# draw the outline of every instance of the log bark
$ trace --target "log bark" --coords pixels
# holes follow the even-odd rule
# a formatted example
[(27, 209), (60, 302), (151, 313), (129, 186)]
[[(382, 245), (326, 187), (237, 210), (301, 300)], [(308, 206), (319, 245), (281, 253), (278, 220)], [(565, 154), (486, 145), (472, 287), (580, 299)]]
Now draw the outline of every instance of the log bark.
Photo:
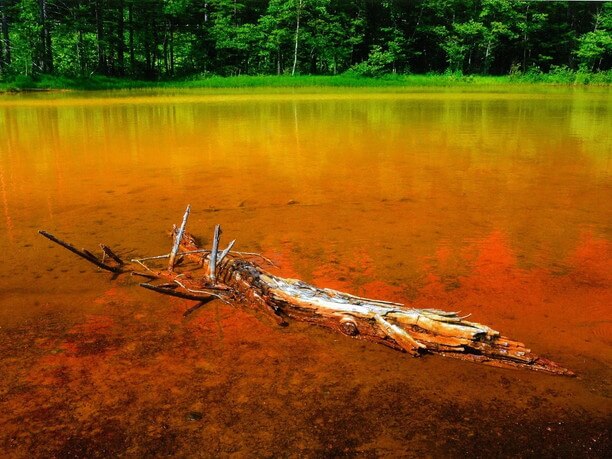
[[(185, 230), (188, 210), (180, 227), (173, 230), (174, 247), (170, 254), (131, 260), (132, 268), (127, 263), (118, 267), (105, 265), (89, 252), (84, 253), (44, 231), (39, 233), (103, 269), (144, 275), (163, 284), (157, 286), (151, 283), (139, 284), (145, 288), (160, 293), (201, 302), (198, 307), (211, 300), (218, 299), (234, 305), (243, 305), (267, 312), (280, 325), (287, 325), (287, 319), (312, 323), (338, 332), (353, 338), (375, 342), (417, 356), (435, 354), (503, 368), (522, 368), (559, 375), (574, 376), (572, 371), (533, 353), (522, 343), (506, 337), (485, 325), (469, 321), (455, 313), (434, 309), (416, 309), (397, 303), (360, 297), (331, 289), (319, 288), (296, 279), (288, 279), (271, 274), (252, 260), (252, 255), (231, 251), (234, 241), (218, 256), (220, 226), (215, 227), (212, 251), (198, 247), (193, 236)], [(154, 267), (166, 258), (173, 259), (178, 256), (184, 259), (183, 264), (166, 269)]]

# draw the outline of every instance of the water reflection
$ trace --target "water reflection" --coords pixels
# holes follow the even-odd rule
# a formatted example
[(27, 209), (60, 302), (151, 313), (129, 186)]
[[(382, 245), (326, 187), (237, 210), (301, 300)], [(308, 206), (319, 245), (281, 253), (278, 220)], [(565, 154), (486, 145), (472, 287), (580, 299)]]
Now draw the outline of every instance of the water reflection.
[[(0, 352), (0, 432), (0, 454), (89, 455), (103, 450), (112, 455), (202, 454), (203, 443), (215, 454), (283, 455), (288, 449), (306, 455), (389, 453), (507, 455), (517, 438), (537, 449), (544, 431), (553, 446), (572, 438), (572, 452), (587, 451), (605, 423), (611, 338), (610, 193), (610, 104), (607, 92), (559, 92), (551, 94), (307, 94), (266, 96), (165, 94), (155, 98), (140, 93), (107, 99), (54, 96), (0, 100), (0, 197), (1, 201)], [(35, 229), (45, 228), (90, 249), (104, 241), (126, 256), (168, 252), (167, 229), (177, 222), (187, 201), (192, 204), (191, 230), (206, 238), (217, 221), (241, 248), (261, 252), (275, 261), (280, 274), (363, 295), (467, 313), (579, 372), (582, 380), (562, 380), (521, 372), (507, 372), (437, 359), (412, 360), (393, 352), (297, 324), (281, 331), (248, 312), (213, 304), (185, 322), (181, 314), (190, 304), (141, 292), (129, 279), (111, 280), (36, 236)], [(479, 431), (503, 430), (496, 444), (486, 444)]]
[[(15, 247), (15, 240), (31, 243), (31, 227), (55, 225), (81, 234), (96, 233), (91, 227), (92, 220), (113, 236), (128, 220), (140, 222), (133, 232), (152, 231), (176, 217), (159, 213), (160, 206), (179, 212), (185, 202), (191, 202), (194, 209), (234, 209), (222, 217), (244, 242), (276, 250), (280, 240), (292, 242), (298, 251), (317, 246), (320, 257), (303, 256), (297, 266), (302, 276), (313, 276), (318, 262), (337, 255), (345, 266), (353, 262), (341, 256), (366, 250), (375, 272), (414, 282), (424, 275), (421, 260), (434, 254), (442, 240), (450, 247), (460, 247), (468, 240), (482, 238), (494, 230), (502, 231), (523, 265), (547, 268), (560, 264), (575, 247), (580, 234), (587, 230), (599, 237), (609, 232), (610, 208), (605, 197), (610, 185), (610, 137), (604, 126), (610, 103), (606, 93), (568, 93), (544, 99), (505, 94), (462, 98), (445, 94), (369, 95), (326, 99), (322, 96), (294, 98), (209, 100), (202, 96), (173, 103), (171, 98), (123, 97), (120, 103), (100, 103), (100, 99), (62, 99), (66, 106), (36, 98), (37, 105), (0, 105), (2, 193), (7, 237), (0, 237), (0, 248), (9, 256), (8, 265), (35, 255)], [(400, 270), (390, 269), (389, 258), (376, 256), (379, 249), (406, 253)], [(139, 237), (125, 236), (143, 250)], [(324, 233), (330, 248), (320, 244)], [(460, 261), (454, 263), (459, 274), (463, 266)], [(210, 227), (209, 215), (200, 220)], [(286, 202), (299, 202), (298, 206), (287, 207)]]
[[(610, 181), (610, 137), (604, 126), (610, 102), (605, 93), (568, 93), (546, 98), (507, 94), (471, 97), (443, 94), (362, 95), (351, 98), (326, 96), (261, 99), (235, 97), (229, 101), (195, 95), (191, 104), (184, 94), (176, 103), (167, 95), (160, 98), (124, 97), (117, 103), (102, 104), (99, 99), (63, 99), (65, 106), (36, 97), (37, 105), (10, 105), (0, 108), (3, 127), (0, 137), (5, 238), (0, 236), (0, 245), (11, 263), (40, 256), (18, 248), (14, 241), (31, 242), (31, 225), (54, 226), (94, 236), (91, 223), (99, 222), (100, 230), (114, 235), (128, 220), (140, 222), (134, 234), (159, 228), (176, 217), (159, 213), (160, 206), (179, 212), (185, 202), (191, 202), (194, 209), (231, 209), (222, 216), (244, 243), (278, 251), (279, 241), (290, 242), (298, 252), (317, 246), (318, 257), (303, 253), (296, 266), (301, 276), (316, 278), (319, 261), (335, 258), (345, 267), (356, 263), (346, 255), (365, 251), (372, 269), (365, 277), (379, 273), (400, 282), (419, 282), (423, 275), (422, 260), (434, 254), (442, 241), (453, 249), (501, 230), (523, 266), (546, 268), (563, 264), (584, 230), (601, 237), (609, 231), (610, 208), (605, 197)], [(399, 270), (393, 267), (396, 252), (405, 253)], [(466, 264), (456, 259), (454, 276), (462, 273)], [(143, 251), (140, 237), (128, 236)], [(200, 220), (210, 227), (209, 215)]]

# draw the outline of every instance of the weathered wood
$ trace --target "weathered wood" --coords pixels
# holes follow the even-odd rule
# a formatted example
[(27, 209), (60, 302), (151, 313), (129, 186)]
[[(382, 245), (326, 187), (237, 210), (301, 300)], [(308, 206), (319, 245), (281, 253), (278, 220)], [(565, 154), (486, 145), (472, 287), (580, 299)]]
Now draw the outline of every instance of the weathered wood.
[(146, 289), (170, 296), (178, 297), (184, 299), (193, 300), (201, 302), (208, 302), (217, 298), (213, 296), (203, 296), (177, 291), (173, 288), (169, 288), (164, 286), (155, 286), (148, 283), (141, 283), (140, 286)]
[[(232, 250), (234, 240), (219, 256), (218, 245), (221, 232), (218, 224), (215, 229), (211, 252), (198, 248), (194, 238), (185, 229), (189, 209), (188, 205), (181, 227), (173, 231), (174, 243), (171, 259), (179, 253), (185, 258), (185, 266), (180, 269), (161, 270), (145, 263), (156, 261), (167, 256), (141, 258), (131, 260), (148, 271), (143, 273), (125, 266), (123, 270), (164, 282), (157, 285), (145, 283), (139, 285), (155, 292), (205, 303), (217, 298), (235, 305), (244, 304), (267, 313), (280, 325), (287, 325), (286, 319), (308, 322), (332, 329), (351, 337), (376, 342), (418, 356), (431, 353), (503, 368), (525, 368), (559, 375), (574, 376), (573, 372), (549, 360), (536, 355), (522, 343), (508, 339), (489, 327), (466, 319), (469, 315), (461, 316), (457, 313), (433, 309), (412, 309), (400, 303), (364, 298), (330, 289), (318, 288), (296, 279), (277, 277)], [(42, 235), (98, 266), (101, 262), (87, 252), (83, 252), (41, 230)], [(198, 304), (184, 313), (189, 314), (202, 305)], [(114, 267), (102, 268), (117, 272)], [(174, 269), (175, 262), (168, 265)]]
[(196, 304), (188, 309), (183, 313), (183, 317), (187, 317), (207, 303), (209, 301), (201, 301)]
[(149, 273), (136, 271), (132, 271), (129, 273), (133, 276), (138, 276), (147, 278), (151, 280), (157, 279), (157, 276), (153, 275)]
[(175, 258), (179, 248), (186, 226), (190, 211), (190, 205), (187, 205), (179, 231), (176, 233), (174, 243), (170, 255), (168, 265), (168, 270), (171, 271), (173, 270), (175, 263)]
[(228, 244), (227, 248), (223, 250), (216, 261), (215, 265), (221, 263), (226, 256), (227, 256), (234, 244), (235, 244), (236, 240), (234, 239)]
[(53, 235), (45, 231), (41, 230), (37, 233), (65, 248), (78, 256), (83, 258), (99, 267), (99, 268), (115, 273), (119, 273), (123, 271), (118, 267), (114, 267), (102, 262), (89, 251), (83, 251), (79, 250), (71, 244), (63, 241), (59, 239)]
[(114, 253), (111, 248), (103, 244), (99, 244), (104, 254), (115, 261), (118, 265), (123, 265), (125, 264), (123, 260)]
[[(384, 332), (407, 352), (417, 357), (420, 349), (426, 349), (425, 345), (420, 343), (409, 334), (399, 327), (386, 321), (379, 313), (375, 313), (374, 318)], [(358, 334), (358, 329), (356, 326), (356, 333), (353, 334)], [(349, 319), (345, 319), (345, 321)]]
[(215, 284), (216, 280), (217, 256), (218, 248), (220, 239), (221, 231), (220, 225), (216, 224), (213, 237), (212, 247), (209, 264), (208, 276), (213, 284)]

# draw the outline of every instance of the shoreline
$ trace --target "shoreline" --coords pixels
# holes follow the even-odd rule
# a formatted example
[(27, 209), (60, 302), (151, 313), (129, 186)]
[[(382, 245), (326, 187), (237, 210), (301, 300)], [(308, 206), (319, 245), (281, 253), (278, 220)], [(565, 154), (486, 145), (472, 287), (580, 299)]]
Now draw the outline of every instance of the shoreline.
[(226, 77), (211, 76), (159, 81), (150, 81), (98, 76), (87, 78), (70, 78), (45, 76), (35, 79), (18, 78), (12, 81), (0, 82), (0, 94), (14, 94), (35, 92), (94, 91), (125, 89), (193, 89), (268, 88), (323, 88), (327, 87), (360, 88), (455, 88), (518, 87), (532, 86), (539, 87), (609, 87), (612, 83), (612, 73), (608, 72), (588, 74), (556, 75), (552, 74), (528, 75), (494, 76), (438, 74), (418, 75), (390, 75), (379, 77), (365, 77), (349, 75), (323, 76), (243, 76)]

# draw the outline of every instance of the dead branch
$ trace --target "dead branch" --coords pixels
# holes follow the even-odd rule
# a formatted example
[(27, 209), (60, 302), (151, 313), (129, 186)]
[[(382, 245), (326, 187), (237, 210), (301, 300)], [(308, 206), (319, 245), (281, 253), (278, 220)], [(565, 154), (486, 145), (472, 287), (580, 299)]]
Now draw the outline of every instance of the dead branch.
[[(524, 368), (560, 375), (573, 376), (574, 372), (535, 354), (522, 343), (507, 338), (487, 326), (465, 320), (470, 316), (436, 309), (413, 309), (400, 303), (364, 298), (330, 289), (321, 289), (298, 280), (279, 277), (269, 273), (244, 257), (259, 254), (232, 251), (235, 241), (230, 242), (225, 250), (219, 254), (220, 226), (216, 224), (211, 250), (200, 249), (186, 229), (190, 206), (187, 206), (181, 226), (173, 231), (174, 243), (170, 254), (131, 260), (134, 265), (124, 264), (107, 246), (102, 246), (104, 253), (121, 267), (109, 266), (87, 251), (82, 251), (44, 231), (40, 234), (99, 267), (115, 273), (126, 272), (162, 282), (156, 285), (141, 282), (142, 287), (162, 294), (200, 302), (183, 313), (187, 316), (207, 302), (217, 299), (236, 305), (245, 304), (267, 313), (280, 325), (287, 325), (286, 318), (312, 323), (332, 329), (351, 337), (376, 342), (418, 356), (430, 353), (505, 368)], [(150, 264), (169, 257), (168, 269), (159, 269)], [(185, 266), (178, 267), (175, 258), (181, 255)], [(138, 271), (143, 267), (147, 272)]]
[(40, 229), (39, 234), (65, 248), (78, 256), (83, 258), (99, 267), (100, 268), (114, 273), (118, 273), (122, 272), (121, 268), (111, 266), (101, 261), (94, 255), (91, 252), (84, 250), (83, 251), (79, 250), (71, 244), (63, 241), (57, 238), (51, 234)]
[(103, 244), (99, 244), (105, 256), (107, 256), (112, 259), (119, 265), (123, 265), (125, 264), (123, 260), (119, 257), (107, 246)]
[(177, 291), (172, 288), (156, 286), (152, 285), (148, 283), (141, 283), (138, 285), (146, 289), (151, 290), (164, 295), (172, 296), (184, 299), (192, 300), (202, 302), (208, 302), (217, 298), (214, 296), (206, 296), (196, 295), (188, 293)]
[(209, 271), (208, 275), (212, 283), (215, 284), (216, 278), (217, 257), (218, 247), (220, 240), (221, 230), (220, 225), (217, 224), (215, 227), (212, 245), (212, 249), (210, 254)]
[(182, 222), (181, 226), (178, 232), (176, 233), (174, 243), (171, 251), (169, 260), (168, 265), (168, 270), (172, 271), (174, 267), (176, 255), (179, 249), (180, 243), (182, 239), (190, 212), (190, 205), (188, 205), (185, 211)]

